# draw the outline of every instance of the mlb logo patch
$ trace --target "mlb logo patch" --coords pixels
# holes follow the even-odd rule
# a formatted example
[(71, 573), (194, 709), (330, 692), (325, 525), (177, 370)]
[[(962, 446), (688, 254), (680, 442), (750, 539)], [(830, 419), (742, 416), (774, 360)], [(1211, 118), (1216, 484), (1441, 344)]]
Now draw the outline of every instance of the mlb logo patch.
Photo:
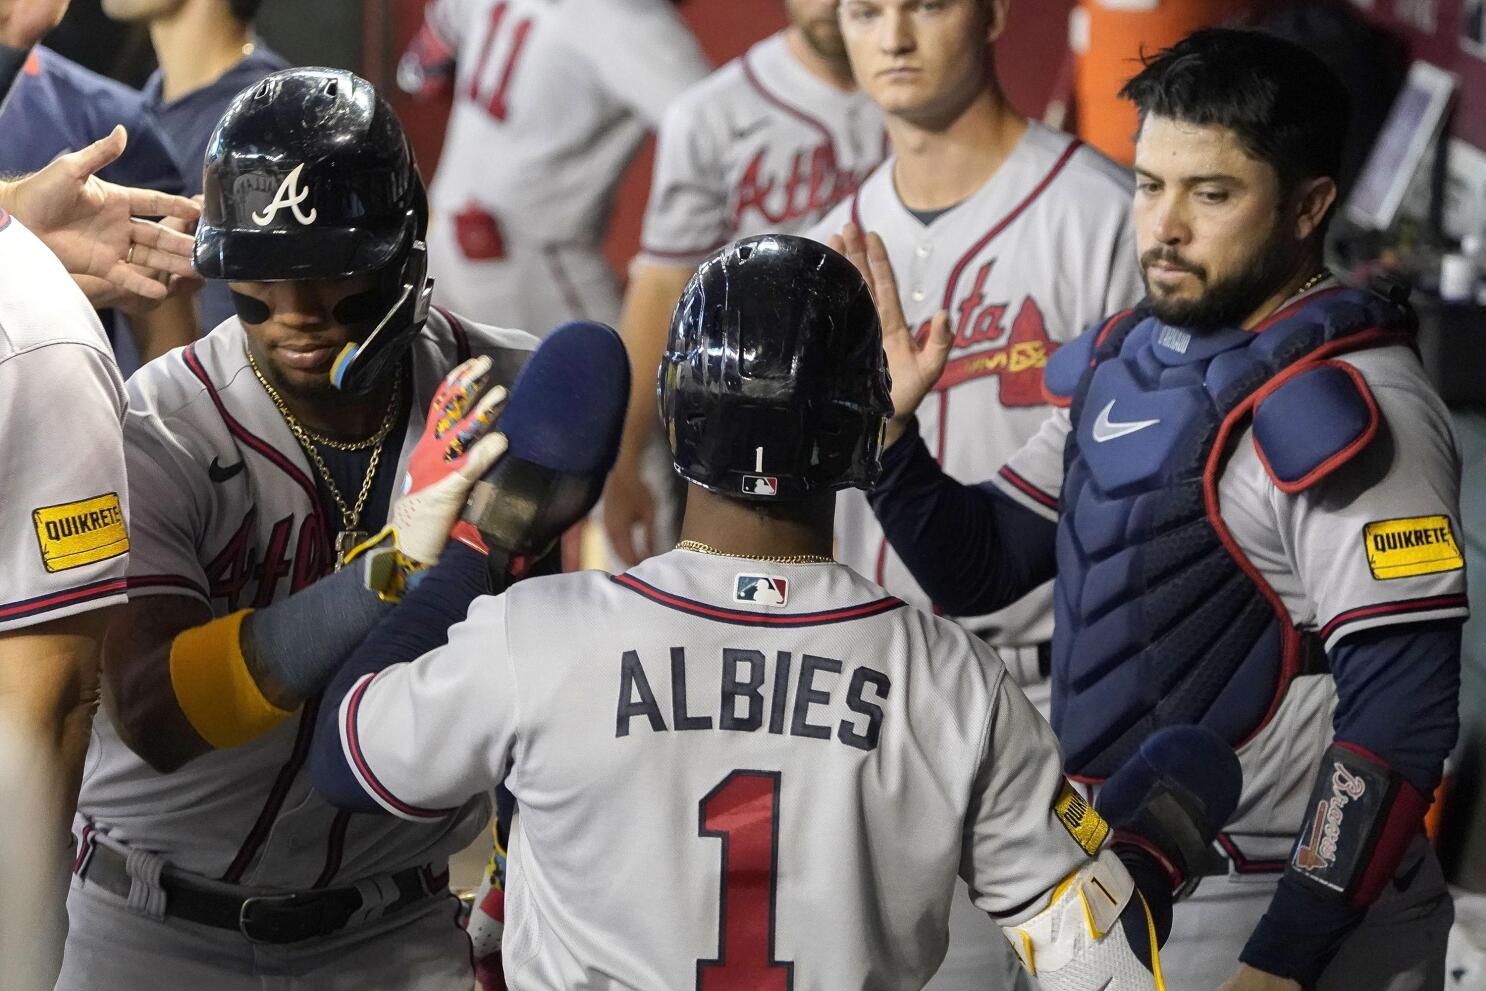
[(783, 577), (754, 574), (737, 574), (735, 580), (734, 601), (738, 602), (775, 607), (783, 607), (787, 604), (789, 581)]
[(742, 491), (753, 495), (772, 496), (778, 495), (778, 478), (774, 476), (752, 475), (745, 475), (742, 481)]

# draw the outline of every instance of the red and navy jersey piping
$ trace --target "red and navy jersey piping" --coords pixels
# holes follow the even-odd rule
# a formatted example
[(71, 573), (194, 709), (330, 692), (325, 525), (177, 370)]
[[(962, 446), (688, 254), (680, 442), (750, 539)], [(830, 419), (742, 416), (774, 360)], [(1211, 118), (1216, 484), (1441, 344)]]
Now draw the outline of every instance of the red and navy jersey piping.
[(1319, 634), (1323, 641), (1329, 641), (1338, 629), (1349, 624), (1386, 617), (1395, 617), (1412, 613), (1435, 612), (1443, 610), (1465, 610), (1468, 606), (1467, 597), (1461, 593), (1401, 600), (1358, 607), (1338, 614), (1322, 627)]
[(611, 577), (612, 581), (662, 606), (710, 620), (737, 625), (776, 628), (795, 628), (827, 625), (878, 616), (904, 606), (904, 601), (890, 596), (839, 609), (793, 614), (765, 614), (718, 606), (672, 594), (627, 573)]
[(65, 590), (0, 605), (0, 622), (8, 622), (49, 612), (81, 603), (124, 593), (127, 587), (127, 578), (118, 577), (99, 580)]
[(347, 702), (344, 720), (344, 736), (347, 754), (368, 791), (377, 799), (406, 816), (419, 819), (435, 819), (445, 817), (456, 809), (429, 809), (416, 806), (399, 798), (376, 777), (360, 746), (357, 726), (360, 704), (367, 689), (375, 677), (374, 673), (364, 676), (352, 691)]

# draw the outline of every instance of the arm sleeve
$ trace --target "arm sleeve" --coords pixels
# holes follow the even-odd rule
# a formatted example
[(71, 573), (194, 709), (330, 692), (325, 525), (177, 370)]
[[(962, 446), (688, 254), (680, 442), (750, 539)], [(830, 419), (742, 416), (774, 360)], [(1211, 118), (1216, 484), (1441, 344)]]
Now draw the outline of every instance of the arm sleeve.
[(660, 126), (651, 189), (642, 229), (641, 254), (646, 260), (659, 265), (694, 266), (714, 249), (728, 241), (733, 226), (728, 214), (728, 193), (721, 144), (711, 128), (701, 102), (689, 94), (670, 104)]
[(124, 601), (130, 531), (121, 421), (125, 402), (110, 357), (82, 343), (51, 343), (0, 358), (0, 465), (4, 465), (6, 510), (0, 517), (0, 553), (6, 565), (0, 569), (0, 630), (17, 629)]
[(667, 107), (677, 96), (706, 76), (709, 68), (696, 40), (676, 13), (670, 0), (630, 0), (621, 4), (608, 0), (599, 4), (569, 4), (570, 16), (582, 23), (568, 23), (565, 36), (589, 58), (605, 88), (651, 128), (659, 127)]
[(884, 474), (868, 499), (888, 539), (914, 577), (939, 607), (951, 615), (974, 615), (989, 612), (1015, 600), (1053, 576), (1055, 569), (1055, 524), (1012, 499), (990, 484), (965, 485), (948, 476), (931, 456), (914, 428), (884, 453)]
[[(418, 822), (441, 816), (470, 796), (499, 784), (513, 730), (506, 641), (504, 597), (479, 597), (485, 586), (485, 557), (461, 545), (450, 545), (435, 568), (370, 633), (331, 681), (318, 714), (320, 725), (311, 754), (311, 769), (317, 788), (334, 804), (359, 812), (384, 812)], [(435, 769), (427, 759), (431, 752), (440, 755)]]
[(1062, 756), (1052, 729), (1009, 678), (1003, 675), (995, 693), (979, 772), (973, 785), (961, 869), (975, 903), (1003, 926), (1015, 925), (1047, 907), (1047, 895), (1068, 875), (1087, 863), (1092, 853), (1076, 837), (1054, 807), (1068, 786), (1062, 770)]

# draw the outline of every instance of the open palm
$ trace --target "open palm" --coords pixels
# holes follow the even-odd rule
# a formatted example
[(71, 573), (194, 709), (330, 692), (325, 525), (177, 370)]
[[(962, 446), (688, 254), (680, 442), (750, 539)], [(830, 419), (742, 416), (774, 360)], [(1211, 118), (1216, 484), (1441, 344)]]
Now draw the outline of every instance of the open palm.
[(927, 340), (920, 347), (909, 327), (903, 312), (894, 272), (882, 239), (875, 232), (864, 234), (853, 224), (847, 223), (840, 233), (831, 237), (829, 246), (845, 255), (863, 274), (874, 299), (882, 328), (883, 344), (892, 380), (892, 398), (895, 412), (888, 429), (887, 442), (891, 443), (899, 437), (923, 400), (943, 373), (951, 345), (947, 312), (940, 310), (932, 319)]

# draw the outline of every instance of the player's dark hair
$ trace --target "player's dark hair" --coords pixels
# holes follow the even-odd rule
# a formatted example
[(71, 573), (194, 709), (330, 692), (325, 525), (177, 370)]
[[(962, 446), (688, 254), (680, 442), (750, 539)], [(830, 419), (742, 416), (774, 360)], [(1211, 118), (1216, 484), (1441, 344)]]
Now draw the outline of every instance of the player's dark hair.
[(1314, 54), (1291, 42), (1258, 30), (1213, 28), (1198, 31), (1157, 55), (1142, 57), (1144, 68), (1121, 89), (1120, 96), (1135, 103), (1142, 126), (1150, 114), (1196, 125), (1217, 125), (1231, 130), (1249, 155), (1274, 167), (1287, 191), (1304, 178), (1339, 177), (1350, 111), (1348, 95), (1339, 78)]
[(263, 0), (229, 0), (229, 7), (232, 14), (238, 21), (246, 24), (252, 22), (256, 17)]

